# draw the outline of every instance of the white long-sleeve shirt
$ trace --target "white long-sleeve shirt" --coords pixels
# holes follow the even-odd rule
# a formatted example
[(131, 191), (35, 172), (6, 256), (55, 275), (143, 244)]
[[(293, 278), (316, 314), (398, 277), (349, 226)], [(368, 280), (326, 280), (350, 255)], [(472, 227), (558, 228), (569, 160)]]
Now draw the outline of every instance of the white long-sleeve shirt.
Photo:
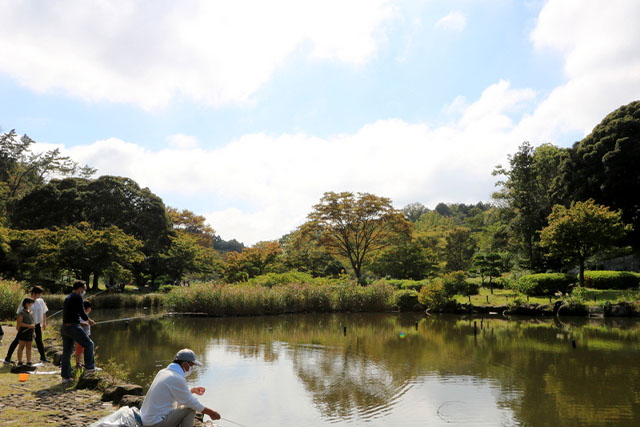
[(152, 425), (160, 422), (174, 409), (180, 404), (200, 412), (205, 408), (190, 391), (185, 378), (182, 368), (178, 364), (172, 363), (166, 368), (159, 371), (149, 389), (147, 393), (141, 408), (141, 416), (143, 425)]

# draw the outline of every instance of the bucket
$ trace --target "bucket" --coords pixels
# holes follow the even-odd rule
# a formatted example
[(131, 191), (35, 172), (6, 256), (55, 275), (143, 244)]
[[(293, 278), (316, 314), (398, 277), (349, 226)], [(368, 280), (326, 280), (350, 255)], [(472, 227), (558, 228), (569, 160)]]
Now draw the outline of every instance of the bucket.
[(28, 379), (29, 375), (28, 373), (20, 373), (19, 376), (19, 381), (24, 382)]

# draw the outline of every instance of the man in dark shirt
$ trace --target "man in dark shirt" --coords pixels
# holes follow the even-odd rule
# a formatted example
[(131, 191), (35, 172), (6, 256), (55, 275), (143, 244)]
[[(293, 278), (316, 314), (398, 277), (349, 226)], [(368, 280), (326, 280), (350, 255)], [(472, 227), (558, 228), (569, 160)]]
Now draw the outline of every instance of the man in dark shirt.
[(72, 381), (71, 358), (74, 346), (74, 341), (80, 344), (84, 349), (84, 355), (85, 373), (91, 373), (95, 371), (94, 350), (94, 343), (87, 335), (80, 325), (81, 319), (93, 326), (95, 323), (87, 315), (84, 310), (83, 303), (83, 296), (86, 291), (86, 283), (83, 281), (76, 281), (73, 285), (73, 290), (65, 299), (63, 305), (63, 323), (61, 327), (61, 332), (63, 343), (63, 351), (61, 363), (62, 367), (61, 374), (64, 383)]

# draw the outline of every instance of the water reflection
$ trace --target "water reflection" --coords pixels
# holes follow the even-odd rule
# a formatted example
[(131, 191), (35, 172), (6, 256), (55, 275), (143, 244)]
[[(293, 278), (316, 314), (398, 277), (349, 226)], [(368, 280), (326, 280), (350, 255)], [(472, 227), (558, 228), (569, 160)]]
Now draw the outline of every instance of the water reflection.
[(159, 368), (169, 363), (178, 348), (191, 347), (207, 365), (189, 379), (208, 388), (203, 400), (230, 418), (249, 426), (385, 425), (417, 426), (422, 425), (637, 425), (640, 421), (640, 323), (622, 320), (610, 321), (582, 319), (564, 323), (555, 320), (507, 319), (470, 319), (443, 316), (426, 318), (414, 315), (351, 314), (347, 315), (300, 315), (245, 318), (169, 318), (108, 324), (93, 330), (100, 360), (116, 359), (125, 365), (133, 381), (149, 383)]

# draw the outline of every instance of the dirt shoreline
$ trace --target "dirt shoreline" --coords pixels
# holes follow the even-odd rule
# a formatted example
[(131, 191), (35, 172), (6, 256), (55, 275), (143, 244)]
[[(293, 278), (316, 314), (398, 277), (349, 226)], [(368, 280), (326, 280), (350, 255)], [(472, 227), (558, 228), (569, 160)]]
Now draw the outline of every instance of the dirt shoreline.
[[(97, 420), (113, 412), (118, 409), (111, 402), (101, 402), (101, 393), (91, 390), (75, 390), (75, 383), (62, 384), (59, 367), (49, 362), (38, 368), (38, 372), (57, 372), (49, 375), (31, 374), (25, 382), (20, 382), (17, 374), (10, 373), (11, 365), (0, 365), (0, 426), (54, 426), (85, 427)], [(16, 336), (15, 325), (4, 322), (2, 326), (4, 333), (0, 338), (0, 356), (3, 360), (10, 344)], [(34, 342), (32, 353), (32, 358), (34, 362), (40, 358)], [(17, 349), (12, 358), (17, 361)]]

